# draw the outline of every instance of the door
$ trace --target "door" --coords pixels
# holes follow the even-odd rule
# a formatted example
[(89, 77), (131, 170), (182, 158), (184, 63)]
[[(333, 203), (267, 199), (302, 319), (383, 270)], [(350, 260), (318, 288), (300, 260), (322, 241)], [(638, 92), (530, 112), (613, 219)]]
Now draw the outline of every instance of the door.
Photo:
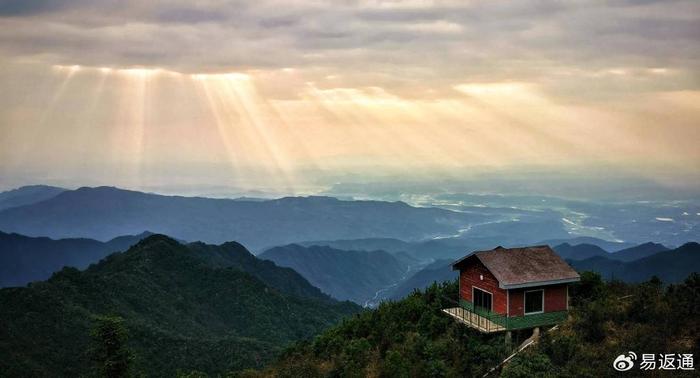
[(492, 311), (492, 294), (478, 288), (474, 287), (473, 290), (474, 305), (476, 309), (477, 308), (484, 310)]

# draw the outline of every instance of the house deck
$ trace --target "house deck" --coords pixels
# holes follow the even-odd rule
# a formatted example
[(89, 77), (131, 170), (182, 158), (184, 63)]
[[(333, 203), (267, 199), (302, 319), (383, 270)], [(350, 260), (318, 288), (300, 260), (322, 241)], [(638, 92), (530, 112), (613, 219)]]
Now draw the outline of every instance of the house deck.
[(506, 331), (506, 328), (482, 316), (461, 307), (454, 307), (450, 308), (446, 308), (441, 311), (449, 315), (458, 321), (466, 325), (485, 333), (489, 333)]

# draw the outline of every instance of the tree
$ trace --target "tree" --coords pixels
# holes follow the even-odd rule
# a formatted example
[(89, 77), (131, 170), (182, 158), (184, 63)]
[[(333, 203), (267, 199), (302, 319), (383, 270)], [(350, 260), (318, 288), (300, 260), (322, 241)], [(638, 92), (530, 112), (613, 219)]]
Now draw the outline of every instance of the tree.
[(128, 335), (121, 317), (105, 316), (100, 316), (95, 318), (95, 323), (91, 332), (92, 342), (90, 353), (93, 360), (96, 364), (96, 368), (99, 376), (110, 378), (128, 377), (131, 363), (133, 356), (126, 346)]
[(586, 271), (581, 273), (580, 278), (581, 276), (580, 282), (570, 286), (571, 304), (573, 306), (578, 306), (584, 302), (588, 302), (600, 297), (604, 294), (606, 288), (600, 274), (594, 272)]
[(532, 351), (522, 354), (515, 358), (508, 364), (504, 368), (501, 375), (502, 378), (525, 378), (538, 377), (547, 378), (555, 376), (551, 362), (547, 355), (535, 351)]

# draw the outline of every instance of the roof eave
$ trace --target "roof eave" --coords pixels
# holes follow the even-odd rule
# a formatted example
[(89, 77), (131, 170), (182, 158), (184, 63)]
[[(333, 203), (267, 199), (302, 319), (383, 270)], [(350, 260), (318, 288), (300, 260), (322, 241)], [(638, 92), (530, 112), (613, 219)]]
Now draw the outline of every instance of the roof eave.
[(499, 282), (499, 288), (504, 289), (512, 289), (525, 288), (539, 286), (555, 285), (556, 284), (571, 283), (580, 281), (580, 277), (573, 277), (575, 278), (570, 278), (544, 281), (530, 282), (518, 284), (513, 284), (505, 285)]
[(476, 255), (476, 252), (473, 252), (455, 261), (451, 266), (452, 266), (452, 270), (459, 270), (459, 268), (457, 266), (469, 258), (470, 258)]

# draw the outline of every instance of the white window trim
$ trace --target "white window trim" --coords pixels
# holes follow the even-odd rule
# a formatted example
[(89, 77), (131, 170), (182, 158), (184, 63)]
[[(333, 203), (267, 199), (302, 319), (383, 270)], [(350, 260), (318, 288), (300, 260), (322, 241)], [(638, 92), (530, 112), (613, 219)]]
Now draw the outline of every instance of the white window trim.
[(488, 291), (474, 285), (472, 285), (472, 302), (474, 306), (475, 307), (476, 307), (475, 300), (474, 290), (477, 289), (487, 293), (490, 295), (491, 295), (491, 304), (489, 311), (493, 312), (493, 301), (494, 297), (492, 292)]
[[(524, 315), (526, 315), (539, 314), (544, 313), (544, 289), (539, 289), (535, 290), (532, 290), (524, 291), (523, 296), (523, 307)], [(536, 292), (541, 290), (542, 294), (542, 302), (541, 306), (542, 310), (533, 312), (525, 312), (526, 307), (527, 309), (526, 303), (527, 293), (532, 292)]]
[(506, 317), (510, 317), (510, 294), (509, 296), (510, 290), (506, 290), (507, 296)]

